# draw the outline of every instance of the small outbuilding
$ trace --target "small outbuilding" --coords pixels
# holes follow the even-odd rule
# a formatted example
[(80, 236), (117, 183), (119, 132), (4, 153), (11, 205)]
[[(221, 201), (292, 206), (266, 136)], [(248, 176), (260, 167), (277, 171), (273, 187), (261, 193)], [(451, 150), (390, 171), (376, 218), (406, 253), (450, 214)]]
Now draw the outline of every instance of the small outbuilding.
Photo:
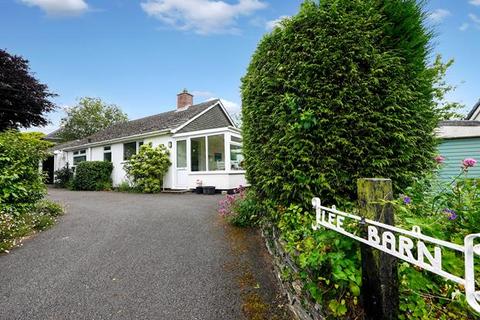
[[(443, 180), (450, 180), (460, 174), (462, 170), (462, 161), (466, 158), (473, 158), (480, 161), (480, 100), (469, 113), (465, 120), (451, 120), (441, 122), (437, 134), (442, 140), (439, 149), (439, 154), (445, 157), (445, 161), (440, 171), (440, 178)], [(480, 166), (475, 166), (469, 169), (469, 177), (476, 178), (480, 178)]]

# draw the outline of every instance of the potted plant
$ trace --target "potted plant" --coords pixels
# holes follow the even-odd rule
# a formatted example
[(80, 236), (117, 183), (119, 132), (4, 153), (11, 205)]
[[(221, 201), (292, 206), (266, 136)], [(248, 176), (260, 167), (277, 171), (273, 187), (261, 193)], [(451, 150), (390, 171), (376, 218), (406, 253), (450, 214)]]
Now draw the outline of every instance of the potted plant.
[(196, 181), (196, 186), (195, 193), (197, 194), (201, 194), (203, 193), (202, 180), (198, 179)]

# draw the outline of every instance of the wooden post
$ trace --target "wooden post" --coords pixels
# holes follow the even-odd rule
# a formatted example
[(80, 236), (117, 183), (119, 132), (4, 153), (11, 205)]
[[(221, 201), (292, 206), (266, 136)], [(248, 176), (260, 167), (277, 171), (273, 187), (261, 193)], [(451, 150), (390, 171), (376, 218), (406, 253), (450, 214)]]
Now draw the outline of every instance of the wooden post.
[[(397, 261), (395, 257), (366, 245), (362, 243), (361, 248), (362, 270), (362, 286), (361, 291), (362, 301), (366, 314), (366, 320), (398, 320), (399, 296), (399, 291), (397, 267)], [(358, 203), (360, 212), (360, 216), (394, 226), (394, 214), (392, 204), (382, 204), (381, 200), (393, 200), (391, 179), (360, 179), (357, 181), (358, 195)]]

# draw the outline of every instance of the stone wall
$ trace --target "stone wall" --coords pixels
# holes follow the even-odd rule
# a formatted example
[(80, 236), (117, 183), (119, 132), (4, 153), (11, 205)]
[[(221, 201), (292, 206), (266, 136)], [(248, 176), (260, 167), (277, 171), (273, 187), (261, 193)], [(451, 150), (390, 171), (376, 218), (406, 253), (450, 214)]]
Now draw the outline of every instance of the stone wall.
[(273, 258), (275, 275), (279, 283), (280, 290), (285, 294), (288, 299), (290, 308), (298, 320), (321, 320), (325, 319), (322, 312), (322, 307), (311, 299), (310, 295), (303, 290), (304, 285), (302, 281), (298, 279), (291, 279), (283, 275), (285, 270), (289, 270), (294, 274), (299, 274), (300, 271), (291, 257), (289, 253), (285, 252), (284, 247), (281, 240), (279, 240), (278, 234), (275, 228), (271, 226), (265, 226), (262, 230), (262, 235), (265, 241), (267, 249), (272, 257)]

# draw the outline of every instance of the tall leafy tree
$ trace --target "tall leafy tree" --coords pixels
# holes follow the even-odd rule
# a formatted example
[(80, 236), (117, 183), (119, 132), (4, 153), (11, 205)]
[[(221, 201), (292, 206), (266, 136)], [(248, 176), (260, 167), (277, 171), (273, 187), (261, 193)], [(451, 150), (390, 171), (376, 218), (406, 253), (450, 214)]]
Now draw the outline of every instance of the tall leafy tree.
[(62, 130), (60, 130), (59, 137), (67, 141), (84, 138), (110, 126), (114, 124), (124, 122), (128, 120), (128, 116), (117, 106), (113, 104), (107, 104), (99, 98), (84, 97), (80, 99), (77, 105), (66, 110), (67, 115), (61, 121)]
[(317, 195), (328, 203), (350, 201), (356, 199), (356, 179), (363, 177), (384, 177), (393, 179), (396, 191), (400, 191), (432, 168), (437, 142), (434, 132), (440, 117), (435, 111), (434, 86), (435, 76), (428, 64), (431, 33), (425, 26), (425, 14), (416, 0), (332, 0), (314, 1), (306, 0), (298, 14), (284, 21), (261, 41), (242, 81), (242, 114), (247, 176), (252, 186), (260, 196), (284, 205), (294, 202), (308, 204), (312, 196)]
[(48, 99), (57, 96), (48, 90), (47, 85), (40, 83), (29, 70), (28, 61), (20, 56), (12, 55), (4, 50), (0, 49), (0, 132), (9, 129), (17, 129), (21, 127), (42, 126), (48, 123), (45, 114), (55, 109), (55, 105)]

